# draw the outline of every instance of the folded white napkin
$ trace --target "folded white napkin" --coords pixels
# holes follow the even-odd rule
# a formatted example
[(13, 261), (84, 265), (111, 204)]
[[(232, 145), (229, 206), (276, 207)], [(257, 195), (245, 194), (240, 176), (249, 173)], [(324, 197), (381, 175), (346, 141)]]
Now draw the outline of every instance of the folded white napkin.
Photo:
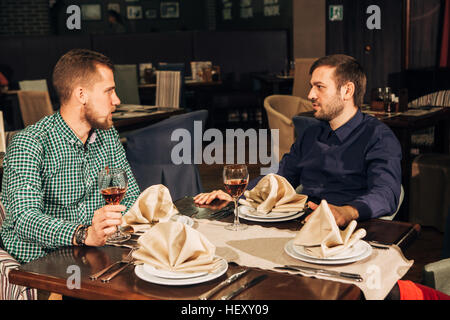
[(122, 227), (132, 227), (134, 232), (149, 229), (151, 225), (160, 222), (168, 221), (175, 214), (179, 213), (176, 207), (173, 203), (168, 188), (160, 184), (151, 186), (144, 190), (130, 209), (123, 217)]
[(162, 270), (178, 272), (197, 272), (206, 271), (211, 272), (217, 269), (220, 265), (220, 258), (215, 257), (215, 247), (204, 235), (192, 228), (182, 223), (176, 221), (160, 222), (143, 235), (138, 240), (140, 248), (132, 254), (138, 263), (145, 263)]
[(358, 223), (354, 220), (348, 225), (344, 231), (340, 230), (330, 209), (326, 200), (322, 200), (319, 206), (311, 215), (309, 219), (303, 227), (299, 231), (294, 239), (294, 245), (299, 245), (304, 246), (305, 251), (314, 256), (321, 258), (330, 257), (336, 255), (353, 246), (356, 242), (365, 237), (366, 233), (365, 229), (359, 229), (355, 231), (357, 224)]
[(244, 192), (246, 199), (240, 199), (239, 203), (256, 209), (255, 214), (265, 215), (271, 212), (293, 212), (302, 210), (304, 207), (307, 199), (306, 195), (297, 194), (293, 187), (291, 185), (284, 177), (274, 174), (270, 174), (263, 177), (252, 190), (248, 190)]

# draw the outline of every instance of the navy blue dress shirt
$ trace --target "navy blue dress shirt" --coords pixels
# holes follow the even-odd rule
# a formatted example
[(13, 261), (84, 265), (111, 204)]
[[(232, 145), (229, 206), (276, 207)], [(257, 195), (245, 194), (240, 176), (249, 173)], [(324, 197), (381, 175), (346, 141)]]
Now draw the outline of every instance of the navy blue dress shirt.
[(359, 220), (364, 220), (394, 213), (397, 209), (401, 187), (401, 145), (389, 127), (374, 117), (364, 114), (358, 109), (357, 113), (344, 125), (333, 131), (327, 121), (321, 121), (306, 129), (302, 139), (294, 142), (289, 153), (285, 155), (280, 163), (278, 174), (286, 178), (295, 189), (299, 184), (303, 186), (302, 194), (309, 195), (309, 200), (319, 204), (321, 199), (325, 199), (328, 203), (339, 206), (349, 205), (355, 207), (359, 213)]

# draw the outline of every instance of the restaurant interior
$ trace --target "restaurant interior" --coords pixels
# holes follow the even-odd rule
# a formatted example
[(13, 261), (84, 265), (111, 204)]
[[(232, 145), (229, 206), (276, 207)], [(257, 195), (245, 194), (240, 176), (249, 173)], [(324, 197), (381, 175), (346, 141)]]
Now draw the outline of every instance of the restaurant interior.
[[(289, 150), (299, 133), (298, 117), (312, 117), (312, 105), (308, 99), (311, 64), (319, 58), (331, 54), (347, 54), (360, 62), (367, 75), (367, 89), (361, 111), (376, 117), (391, 128), (402, 146), (402, 190), (400, 204), (396, 212), (383, 223), (398, 223), (391, 229), (398, 233), (390, 243), (398, 245), (407, 261), (413, 261), (401, 279), (432, 286), (449, 294), (450, 258), (450, 0), (109, 0), (105, 1), (55, 0), (0, 2), (0, 109), (3, 120), (0, 124), (0, 148), (2, 161), (8, 146), (16, 133), (58, 110), (59, 101), (52, 83), (53, 66), (63, 54), (74, 48), (84, 48), (103, 53), (114, 61), (116, 90), (121, 102), (113, 114), (113, 120), (141, 191), (153, 185), (166, 185), (175, 204), (202, 192), (224, 189), (222, 176), (224, 164), (195, 159), (188, 164), (169, 164), (172, 150), (177, 144), (170, 138), (174, 130), (184, 127), (194, 138), (193, 152), (206, 150), (211, 141), (203, 136), (198, 137), (194, 121), (202, 121), (201, 134), (209, 129), (225, 138), (230, 129), (261, 133), (266, 129), (279, 129), (277, 142), (269, 135), (257, 137), (279, 153), (273, 155), (278, 162)], [(153, 288), (151, 284), (141, 284), (131, 269), (108, 284), (87, 280), (86, 291), (64, 289), (66, 276), (62, 275), (60, 283), (44, 284), (42, 279), (33, 282), (29, 275), (37, 270), (16, 264), (9, 272), (9, 281), (31, 292), (21, 291), (17, 299), (70, 297), (95, 300), (100, 286), (113, 286), (102, 290), (101, 298), (152, 299), (192, 299), (218, 284), (219, 280), (182, 290)], [(287, 293), (275, 299), (352, 299), (360, 293), (346, 287), (319, 291), (329, 283), (295, 282), (283, 273), (276, 272), (275, 279), (264, 281), (267, 291), (275, 281), (285, 281), (292, 286), (310, 286), (310, 295)], [(258, 177), (267, 164), (258, 156), (255, 162), (250, 160), (259, 150), (246, 138), (244, 152), (250, 180)], [(268, 298), (256, 286), (238, 297), (244, 299), (263, 299)], [(389, 240), (389, 229), (375, 223), (367, 226), (369, 239), (376, 228)], [(227, 154), (232, 147), (235, 160), (239, 158), (239, 144), (224, 144), (220, 154)], [(364, 288), (365, 298), (381, 299)], [(8, 274), (1, 269), (3, 282), (8, 281)], [(238, 263), (228, 270), (240, 270)], [(232, 211), (224, 220), (232, 221)], [(43, 289), (36, 296), (33, 288)], [(122, 284), (127, 280), (134, 282), (129, 285)], [(252, 220), (249, 225), (259, 225)]]

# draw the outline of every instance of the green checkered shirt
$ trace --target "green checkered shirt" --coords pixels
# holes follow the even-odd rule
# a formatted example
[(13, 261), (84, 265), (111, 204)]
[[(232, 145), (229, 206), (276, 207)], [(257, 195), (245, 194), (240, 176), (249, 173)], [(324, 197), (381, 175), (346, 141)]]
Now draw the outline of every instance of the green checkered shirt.
[(107, 130), (94, 130), (84, 145), (65, 122), (58, 111), (16, 134), (8, 148), (4, 163), (4, 170), (1, 199), (6, 209), (6, 217), (1, 230), (1, 238), (8, 252), (20, 262), (25, 263), (42, 256), (59, 247), (72, 245), (72, 238), (77, 227), (81, 224), (90, 224), (95, 211), (106, 204), (100, 194), (97, 179), (99, 171), (107, 166), (125, 168), (129, 182), (128, 189), (124, 199), (121, 203), (129, 209), (138, 197), (140, 192), (127, 160), (117, 132), (114, 128)]

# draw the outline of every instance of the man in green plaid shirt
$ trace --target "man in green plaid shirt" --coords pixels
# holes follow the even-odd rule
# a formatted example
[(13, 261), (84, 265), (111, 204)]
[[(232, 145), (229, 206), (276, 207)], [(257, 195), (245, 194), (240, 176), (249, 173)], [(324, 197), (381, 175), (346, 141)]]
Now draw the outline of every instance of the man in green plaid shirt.
[[(59, 111), (16, 134), (8, 148), (4, 163), (4, 172), (1, 199), (5, 207), (7, 216), (2, 226), (0, 237), (6, 250), (22, 264), (42, 256), (59, 247), (77, 245), (101, 246), (105, 244), (108, 236), (114, 233), (121, 222), (122, 214), (128, 210), (136, 200), (140, 192), (127, 160), (117, 132), (113, 127), (112, 113), (120, 102), (115, 92), (115, 87), (112, 62), (106, 57), (93, 51), (81, 49), (74, 49), (62, 56), (56, 65), (53, 74), (53, 84), (60, 98), (61, 106)], [(128, 189), (121, 205), (106, 205), (100, 193), (97, 180), (99, 171), (106, 167), (123, 168), (128, 176)]]

